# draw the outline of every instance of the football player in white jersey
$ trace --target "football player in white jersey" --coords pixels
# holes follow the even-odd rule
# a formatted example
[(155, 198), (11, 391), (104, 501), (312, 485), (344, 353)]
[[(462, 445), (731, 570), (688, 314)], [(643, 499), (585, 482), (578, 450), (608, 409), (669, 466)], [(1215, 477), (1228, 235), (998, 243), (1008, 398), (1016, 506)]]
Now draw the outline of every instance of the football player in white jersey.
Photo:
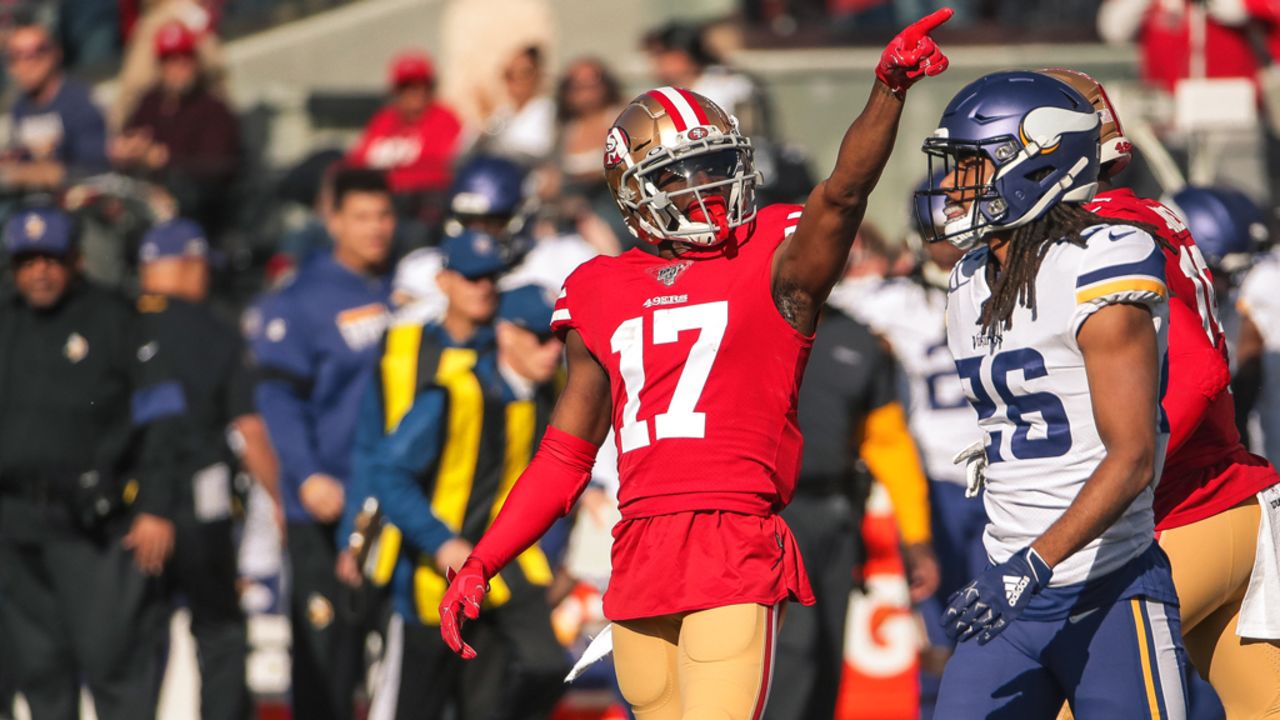
[(945, 109), (938, 129), (923, 145), (932, 163), (943, 163), (944, 180), (925, 195), (944, 195), (945, 224), (939, 236), (969, 251), (952, 272), (947, 305), (947, 338), (965, 391), (986, 436), (985, 544), (991, 565), (949, 599), (943, 626), (960, 641), (943, 677), (936, 715), (948, 718), (1054, 718), (1065, 699), (1080, 718), (1186, 718), (1187, 699), (1177, 600), (1167, 558), (1153, 540), (1153, 487), (1164, 453), (1168, 427), (1160, 405), (1167, 327), (1163, 255), (1152, 236), (1137, 226), (1104, 224), (1080, 206), (1095, 194), (1099, 166), (1099, 120), (1089, 101), (1072, 87), (1042, 74), (1014, 71), (989, 74), (961, 90)]

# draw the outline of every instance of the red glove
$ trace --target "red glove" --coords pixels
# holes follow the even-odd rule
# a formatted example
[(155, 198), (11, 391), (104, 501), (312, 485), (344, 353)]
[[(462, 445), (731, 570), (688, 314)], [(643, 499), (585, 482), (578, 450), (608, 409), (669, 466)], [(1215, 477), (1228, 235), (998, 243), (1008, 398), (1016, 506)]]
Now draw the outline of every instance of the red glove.
[(876, 69), (876, 77), (898, 96), (902, 96), (906, 90), (924, 75), (935, 76), (946, 70), (949, 61), (929, 34), (952, 17), (953, 9), (942, 8), (910, 25), (891, 40), (883, 52), (880, 62)]
[(473, 620), (478, 618), (481, 605), (488, 589), (483, 569), (477, 560), (468, 559), (456, 574), (451, 567), (446, 571), (446, 579), (449, 584), (439, 607), (441, 622), (441, 634), (448, 646), (467, 661), (476, 657), (476, 651), (463, 641), (461, 635), (461, 628), (464, 618)]
[(558, 518), (566, 516), (589, 481), (598, 446), (576, 437), (553, 426), (548, 426), (538, 451), (513, 487), (500, 512), (457, 574), (445, 573), (450, 584), (439, 606), (442, 636), (451, 649), (466, 659), (475, 658), (476, 652), (462, 641), (460, 630), (464, 619), (477, 619), (487, 588), (487, 581), (518, 555), (536, 542)]

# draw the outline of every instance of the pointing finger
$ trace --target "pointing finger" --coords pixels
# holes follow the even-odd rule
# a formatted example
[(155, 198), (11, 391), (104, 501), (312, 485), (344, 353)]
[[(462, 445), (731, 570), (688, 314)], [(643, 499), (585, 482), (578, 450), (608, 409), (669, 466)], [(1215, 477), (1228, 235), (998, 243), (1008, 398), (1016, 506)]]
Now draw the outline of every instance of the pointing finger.
[(902, 34), (903, 44), (909, 48), (917, 44), (921, 39), (946, 22), (953, 16), (954, 12), (951, 8), (942, 8), (919, 20), (908, 27)]

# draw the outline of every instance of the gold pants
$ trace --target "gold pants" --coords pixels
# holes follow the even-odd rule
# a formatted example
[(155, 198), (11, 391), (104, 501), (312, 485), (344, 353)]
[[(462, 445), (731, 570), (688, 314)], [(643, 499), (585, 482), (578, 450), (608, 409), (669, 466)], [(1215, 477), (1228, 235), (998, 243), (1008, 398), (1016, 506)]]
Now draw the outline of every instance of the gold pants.
[(1173, 577), (1179, 597), (1184, 643), (1193, 664), (1218, 693), (1229, 719), (1280, 718), (1280, 646), (1273, 642), (1245, 640), (1235, 635), (1240, 606), (1249, 581), (1255, 554), (1260, 512), (1256, 499), (1251, 498), (1246, 502), (1212, 517), (1161, 533), (1159, 543), (1171, 559)]
[[(1250, 499), (1234, 508), (1197, 522), (1162, 532), (1159, 543), (1171, 560), (1173, 578), (1179, 598), (1184, 643), (1191, 661), (1203, 678), (1213, 686), (1225, 709), (1228, 720), (1249, 720), (1280, 717), (1280, 646), (1272, 642), (1243, 640), (1235, 634), (1241, 603), (1250, 577), (1255, 554), (1260, 511), (1255, 498)], [(1070, 720), (1072, 715), (1065, 705), (1058, 720)]]
[(757, 720), (763, 713), (770, 686), (780, 608), (751, 604), (740, 604), (687, 613), (614, 623), (613, 638), (615, 667), (622, 695), (632, 708), (637, 720)]

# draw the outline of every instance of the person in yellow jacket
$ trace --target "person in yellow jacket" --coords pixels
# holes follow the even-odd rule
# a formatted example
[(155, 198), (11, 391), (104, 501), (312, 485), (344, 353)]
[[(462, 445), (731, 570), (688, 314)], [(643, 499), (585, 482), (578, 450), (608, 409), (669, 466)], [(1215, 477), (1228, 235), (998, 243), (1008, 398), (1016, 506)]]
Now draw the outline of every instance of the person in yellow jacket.
[[(495, 323), (496, 347), (457, 347), (442, 341), (437, 324), (390, 331), (380, 379), (383, 407), (392, 413), (405, 406), (394, 394), (416, 388), (411, 403), (399, 419), (387, 415), (387, 431), (371, 458), (363, 466), (363, 489), (376, 500), (385, 524), (376, 550), (365, 564), (375, 585), (389, 580), (394, 614), (388, 629), (382, 681), (374, 692), (372, 715), (389, 718), (440, 718), (452, 703), (458, 718), (545, 718), (564, 689), (562, 679), (569, 663), (551, 628), (547, 591), (553, 573), (547, 558), (536, 544), (491, 581), (486, 615), (476, 641), (499, 646), (502, 652), (486, 654), (493, 662), (465, 664), (450, 651), (440, 637), (438, 607), (446, 587), (450, 544), (470, 546), (487, 529), (540, 439), (555, 399), (554, 380), (561, 365), (561, 342), (549, 334), (551, 300), (540, 287), (526, 286), (502, 294)], [(394, 332), (418, 334), (418, 343), (407, 343)], [(399, 377), (408, 366), (418, 380)]]

